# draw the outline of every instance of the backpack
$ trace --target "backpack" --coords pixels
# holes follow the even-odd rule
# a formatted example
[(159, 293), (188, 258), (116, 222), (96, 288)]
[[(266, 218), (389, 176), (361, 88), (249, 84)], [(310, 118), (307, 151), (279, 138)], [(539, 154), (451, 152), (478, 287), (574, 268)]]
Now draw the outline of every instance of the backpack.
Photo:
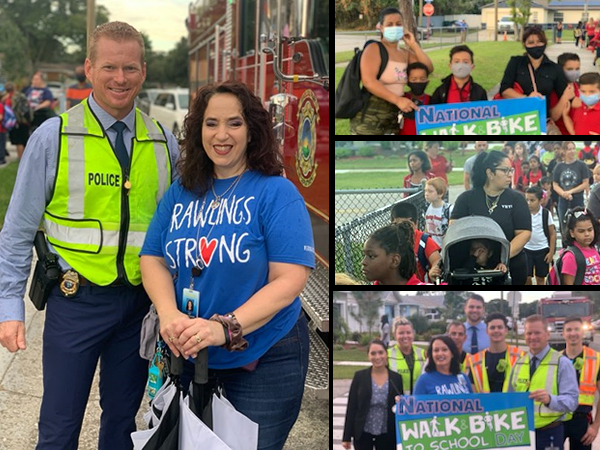
[(339, 83), (336, 91), (335, 104), (335, 117), (340, 118), (349, 119), (353, 118), (366, 107), (368, 100), (371, 95), (368, 91), (361, 86), (360, 63), (360, 59), (367, 46), (372, 43), (377, 43), (379, 47), (382, 61), (377, 77), (380, 78), (388, 62), (388, 53), (384, 46), (381, 42), (373, 40), (368, 40), (361, 51), (357, 46), (355, 49), (355, 54), (345, 70)]
[(33, 120), (33, 111), (29, 104), (26, 96), (21, 92), (15, 92), (12, 98), (12, 108), (15, 115), (18, 123), (23, 124), (30, 124)]
[(16, 116), (15, 115), (11, 107), (7, 105), (3, 105), (4, 109), (4, 114), (2, 124), (3, 127), (8, 131), (12, 130), (15, 126), (17, 122)]
[(563, 258), (566, 253), (570, 252), (575, 256), (577, 268), (577, 272), (574, 281), (574, 285), (582, 285), (584, 279), (586, 268), (586, 261), (584, 256), (580, 249), (575, 246), (569, 246), (560, 254), (558, 259), (551, 269), (546, 282), (547, 285), (562, 285), (562, 268)]

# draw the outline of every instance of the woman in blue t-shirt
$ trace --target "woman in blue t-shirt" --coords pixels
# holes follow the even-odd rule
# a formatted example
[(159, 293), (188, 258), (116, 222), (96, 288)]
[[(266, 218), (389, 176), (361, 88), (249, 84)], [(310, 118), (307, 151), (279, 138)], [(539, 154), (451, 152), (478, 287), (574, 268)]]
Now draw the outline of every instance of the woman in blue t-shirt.
[(428, 362), (425, 368), (425, 373), (421, 375), (417, 381), (414, 391), (414, 395), (451, 395), (468, 394), (473, 392), (471, 385), (467, 377), (460, 372), (460, 354), (453, 340), (450, 337), (443, 335), (433, 337), (427, 352)]
[(181, 176), (164, 195), (148, 229), (141, 255), (141, 268), (144, 285), (159, 315), (161, 335), (175, 356), (195, 357), (200, 350), (208, 347), (210, 375), (218, 378), (224, 385), (228, 398), (237, 409), (259, 425), (259, 449), (281, 449), (299, 413), (308, 361), (308, 331), (298, 295), (304, 287), (314, 263), (314, 248), (310, 221), (303, 199), (293, 184), (281, 176), (283, 167), (277, 144), (272, 133), (269, 115), (249, 89), (239, 82), (230, 81), (222, 84), (205, 86), (198, 91), (185, 122), (185, 138), (178, 167)]

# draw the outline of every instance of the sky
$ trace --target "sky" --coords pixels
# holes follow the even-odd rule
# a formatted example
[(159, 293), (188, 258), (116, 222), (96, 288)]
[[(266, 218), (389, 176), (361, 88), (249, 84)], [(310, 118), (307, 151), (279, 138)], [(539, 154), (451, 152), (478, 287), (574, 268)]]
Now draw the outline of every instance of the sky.
[(166, 52), (173, 49), (181, 37), (187, 37), (185, 22), (188, 12), (188, 6), (193, 0), (96, 0), (96, 4), (105, 6), (109, 11), (109, 20), (127, 22), (141, 32), (145, 32), (150, 38), (154, 50)]
[[(532, 302), (539, 299), (552, 296), (555, 291), (542, 291), (528, 292), (522, 291), (522, 302)], [(481, 295), (484, 299), (489, 300), (497, 298), (500, 298), (500, 291), (471, 291)], [(509, 291), (505, 291), (504, 298), (507, 299), (507, 295)], [(411, 292), (402, 292), (402, 294), (411, 295)]]

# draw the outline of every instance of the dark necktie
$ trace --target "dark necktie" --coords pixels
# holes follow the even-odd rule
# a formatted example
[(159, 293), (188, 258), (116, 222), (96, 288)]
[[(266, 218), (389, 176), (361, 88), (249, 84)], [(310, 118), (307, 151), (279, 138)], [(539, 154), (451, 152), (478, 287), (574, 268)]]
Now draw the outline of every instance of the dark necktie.
[(475, 327), (471, 327), (472, 332), (471, 347), (471, 351), (470, 353), (474, 355), (479, 352), (478, 351), (478, 347), (477, 328)]
[(534, 356), (531, 360), (530, 367), (530, 380), (531, 380), (537, 368), (537, 364), (538, 358)]
[(122, 168), (127, 170), (129, 166), (129, 157), (124, 143), (123, 134), (124, 130), (126, 127), (125, 123), (118, 121), (113, 124), (111, 128), (117, 132), (117, 135), (115, 141), (115, 148), (116, 154)]

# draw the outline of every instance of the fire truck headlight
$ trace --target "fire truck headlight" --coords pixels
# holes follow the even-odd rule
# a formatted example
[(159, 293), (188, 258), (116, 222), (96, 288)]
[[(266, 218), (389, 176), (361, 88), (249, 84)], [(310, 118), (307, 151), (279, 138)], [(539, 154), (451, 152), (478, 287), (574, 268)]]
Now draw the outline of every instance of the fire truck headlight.
[(583, 326), (583, 330), (587, 331), (592, 329), (591, 325), (587, 323), (584, 323)]
[(555, 325), (552, 323), (551, 322), (548, 326), (548, 331), (551, 332), (555, 331)]

